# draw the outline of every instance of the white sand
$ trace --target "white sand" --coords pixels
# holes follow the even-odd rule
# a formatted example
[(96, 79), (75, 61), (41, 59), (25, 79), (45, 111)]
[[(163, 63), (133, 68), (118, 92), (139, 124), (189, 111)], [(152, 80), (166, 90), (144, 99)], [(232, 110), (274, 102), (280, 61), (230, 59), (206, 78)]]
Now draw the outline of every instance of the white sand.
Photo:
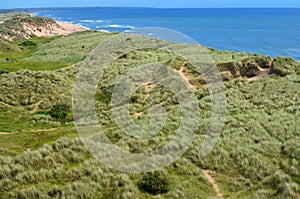
[(22, 24), (24, 29), (25, 29), (26, 33), (30, 35), (34, 35), (38, 37), (48, 37), (58, 35), (66, 35), (70, 34), (74, 32), (84, 31), (88, 29), (87, 28), (77, 25), (67, 23), (63, 22), (58, 22), (50, 24), (49, 24), (46, 26), (36, 26), (35, 24), (25, 23)]

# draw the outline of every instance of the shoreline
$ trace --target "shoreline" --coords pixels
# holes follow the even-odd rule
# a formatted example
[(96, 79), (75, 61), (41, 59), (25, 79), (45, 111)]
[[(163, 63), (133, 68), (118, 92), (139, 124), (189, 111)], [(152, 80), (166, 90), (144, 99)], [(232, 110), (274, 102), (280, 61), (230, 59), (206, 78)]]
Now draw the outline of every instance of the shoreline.
[[(74, 24), (64, 21), (58, 21), (52, 18), (58, 26), (62, 28), (62, 30), (57, 29), (56, 32), (61, 35), (66, 35), (70, 34), (74, 32), (77, 32), (91, 30), (90, 28), (81, 25), (75, 24)], [(38, 15), (38, 12), (30, 12), (26, 13), (33, 17), (43, 17)], [(56, 29), (55, 27), (54, 29)]]
[[(290, 29), (287, 23), (282, 23), (283, 18), (276, 17), (279, 13), (291, 21), (297, 23), (295, 19), (293, 19), (288, 11), (277, 12), (276, 9), (270, 9), (271, 11), (266, 13), (259, 9), (255, 15), (256, 8), (253, 12), (247, 12), (245, 16), (242, 20), (238, 20), (244, 12), (230, 12), (229, 9), (203, 9), (204, 11), (197, 12), (197, 8), (193, 9), (187, 15), (183, 17), (184, 10), (178, 9), (155, 10), (153, 9), (145, 10), (141, 9), (125, 10), (121, 13), (118, 13), (118, 10), (112, 10), (105, 8), (96, 8), (92, 10), (80, 7), (81, 11), (78, 11), (74, 8), (70, 8), (67, 15), (61, 13), (63, 9), (59, 10), (59, 12), (55, 9), (40, 10), (38, 15), (53, 17), (57, 17), (57, 19), (69, 22), (80, 23), (94, 30), (104, 29), (110, 32), (123, 32), (131, 29), (125, 26), (131, 25), (138, 28), (147, 27), (166, 27), (165, 22), (158, 19), (167, 20), (179, 20), (180, 24), (172, 23), (167, 25), (167, 28), (184, 33), (203, 45), (216, 49), (240, 52), (254, 53), (270, 55), (271, 57), (284, 56), (289, 56), (300, 62), (299, 49), (295, 42), (291, 41), (292, 37), (297, 34), (297, 28)], [(254, 23), (253, 20), (262, 21), (265, 15), (268, 16), (266, 20), (266, 24), (263, 26)], [(294, 10), (295, 16), (300, 16)], [(198, 20), (198, 23), (193, 23), (193, 20)], [(240, 24), (250, 24), (248, 27)], [(87, 16), (80, 13), (89, 13)], [(103, 22), (97, 22), (100, 18)], [(131, 17), (127, 17), (128, 13)], [(235, 34), (238, 30), (239, 34)], [(86, 20), (91, 22), (84, 22)], [(225, 27), (223, 23), (226, 23)], [(114, 26), (119, 25), (120, 27)]]
[[(62, 28), (69, 34), (74, 33), (72, 32), (77, 32), (90, 30), (90, 29), (84, 26), (79, 25), (66, 22), (62, 21), (55, 21), (56, 23), (57, 24)], [(65, 33), (60, 32), (63, 34)]]
[(69, 23), (58, 21), (53, 21), (53, 23), (50, 23), (46, 26), (36, 26), (29, 23), (23, 23), (22, 25), (25, 31), (31, 35), (34, 35), (38, 37), (49, 37), (57, 35), (67, 35), (71, 34), (75, 32), (80, 32), (89, 30), (88, 28), (81, 26)]

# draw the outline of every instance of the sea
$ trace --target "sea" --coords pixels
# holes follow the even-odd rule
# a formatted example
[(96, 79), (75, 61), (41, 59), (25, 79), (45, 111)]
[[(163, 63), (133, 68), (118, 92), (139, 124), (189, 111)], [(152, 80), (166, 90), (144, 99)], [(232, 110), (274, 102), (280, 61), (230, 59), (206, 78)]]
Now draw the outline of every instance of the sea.
[(154, 27), (171, 29), (182, 33), (195, 40), (200, 44), (221, 50), (237, 51), (242, 52), (257, 53), (273, 57), (280, 56), (290, 56), (300, 62), (300, 9), (285, 9), (281, 8), (271, 9), (257, 9), (253, 8), (249, 9), (240, 9), (236, 8), (230, 9), (214, 9), (210, 8), (192, 9), (170, 9), (148, 8), (108, 8), (98, 7), (96, 8), (51, 8), (39, 9), (35, 11), (35, 15), (54, 18), (56, 20), (84, 26), (90, 29), (108, 32), (130, 32), (137, 28)]

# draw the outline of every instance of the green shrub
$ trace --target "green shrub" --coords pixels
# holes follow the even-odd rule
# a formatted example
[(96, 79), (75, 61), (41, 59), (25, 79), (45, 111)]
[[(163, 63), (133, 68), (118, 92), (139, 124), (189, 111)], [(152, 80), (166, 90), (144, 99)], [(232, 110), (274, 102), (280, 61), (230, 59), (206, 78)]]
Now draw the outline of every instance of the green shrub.
[(262, 68), (270, 68), (272, 64), (272, 60), (270, 56), (258, 56), (260, 57), (256, 57), (255, 60), (258, 65)]
[(17, 194), (12, 197), (14, 198), (24, 199), (27, 198), (45, 198), (46, 196), (42, 191), (38, 189), (34, 186), (30, 186), (29, 188), (21, 189), (23, 190), (19, 190), (15, 193)]
[(283, 183), (278, 186), (278, 194), (283, 198), (295, 198), (296, 193), (298, 190), (298, 184), (294, 183)]
[(49, 112), (49, 113), (51, 117), (56, 119), (64, 123), (65, 123), (65, 120), (67, 116), (69, 110), (69, 106), (65, 104), (57, 104), (53, 105), (50, 111)]
[(221, 63), (217, 64), (217, 67), (221, 73), (222, 72), (229, 71), (232, 75), (233, 76), (237, 76), (239, 71), (242, 66), (242, 63), (240, 62), (230, 61), (232, 62)]
[(156, 172), (147, 173), (143, 175), (141, 180), (138, 184), (139, 189), (145, 192), (155, 195), (165, 193), (169, 191), (169, 188), (170, 184), (169, 180), (165, 174), (161, 172), (155, 171)]
[(19, 46), (37, 46), (37, 44), (35, 42), (28, 40), (25, 41), (19, 44)]
[(229, 81), (233, 79), (233, 77), (231, 73), (227, 71), (223, 72), (221, 72), (220, 75), (223, 81)]
[(243, 67), (240, 72), (242, 76), (245, 76), (250, 78), (251, 77), (258, 75), (260, 71), (259, 69), (259, 65), (256, 63), (246, 63)]
[(0, 70), (0, 75), (3, 74), (7, 74), (9, 72), (2, 70)]
[(272, 174), (271, 178), (268, 179), (267, 182), (268, 183), (272, 186), (277, 188), (279, 184), (290, 183), (291, 181), (291, 177), (288, 175), (282, 172), (278, 171), (273, 175)]
[(300, 64), (298, 63), (293, 59), (289, 57), (277, 57), (272, 61), (271, 73), (276, 74), (281, 76), (285, 76), (294, 73), (296, 69), (298, 69), (300, 66)]
[(267, 199), (272, 198), (273, 195), (272, 190), (268, 190), (263, 189), (259, 190), (255, 193), (254, 198), (255, 199)]
[(56, 186), (52, 186), (54, 187), (48, 192), (48, 196), (52, 198), (59, 197), (59, 199), (62, 195), (62, 191), (59, 187), (55, 185)]

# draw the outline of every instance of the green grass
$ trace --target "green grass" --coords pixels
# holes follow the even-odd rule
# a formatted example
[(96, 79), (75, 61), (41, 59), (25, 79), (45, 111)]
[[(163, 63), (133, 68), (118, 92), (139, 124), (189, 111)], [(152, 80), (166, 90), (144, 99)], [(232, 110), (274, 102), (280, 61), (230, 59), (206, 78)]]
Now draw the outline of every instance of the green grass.
[[(129, 174), (117, 171), (106, 167), (92, 158), (90, 156), (78, 139), (74, 140), (64, 138), (45, 146), (36, 151), (29, 151), (11, 158), (0, 156), (0, 160), (2, 164), (0, 177), (6, 179), (6, 181), (0, 181), (1, 184), (0, 189), (2, 198), (12, 198), (20, 196), (21, 194), (27, 197), (38, 194), (43, 196), (43, 198), (49, 197), (53, 194), (60, 192), (63, 196), (92, 198), (96, 197), (115, 198), (121, 193), (124, 198), (134, 198), (138, 197), (143, 198), (156, 198), (152, 195), (139, 190), (137, 184), (142, 175), (140, 174)], [(214, 196), (212, 187), (204, 178), (201, 170), (190, 164), (184, 160), (180, 160), (175, 164), (173, 164), (163, 170), (173, 182), (168, 192), (160, 195), (167, 198), (192, 198), (202, 196)]]
[[(108, 168), (91, 157), (79, 140), (76, 130), (72, 123), (72, 112), (68, 113), (67, 124), (63, 125), (46, 114), (54, 104), (61, 103), (71, 105), (73, 84), (79, 62), (84, 59), (93, 48), (112, 35), (91, 31), (75, 33), (65, 37), (41, 38), (29, 39), (38, 46), (23, 46), (22, 51), (12, 50), (0, 54), (0, 70), (9, 70), (10, 74), (2, 74), (0, 80), (0, 101), (7, 104), (0, 104), (0, 132), (20, 132), (12, 135), (0, 135), (0, 188), (0, 198), (49, 198), (53, 197), (96, 198), (212, 198), (217, 196), (212, 187), (201, 171), (208, 169), (220, 188), (225, 198), (266, 198), (270, 199), (295, 198), (300, 196), (299, 184), (300, 174), (299, 132), (300, 118), (300, 80), (298, 64), (288, 58), (291, 68), (281, 59), (276, 60), (276, 71), (289, 70), (287, 74), (273, 74), (266, 78), (251, 82), (236, 75), (244, 71), (249, 63), (265, 68), (270, 58), (253, 54), (226, 52), (210, 50), (212, 56), (227, 79), (225, 83), (227, 100), (227, 105), (225, 125), (217, 144), (207, 157), (199, 159), (198, 154), (209, 125), (212, 105), (208, 90), (200, 74), (196, 73), (189, 62), (183, 71), (195, 88), (201, 110), (201, 125), (196, 133), (196, 138), (190, 149), (174, 163), (163, 169), (171, 183), (169, 192), (154, 196), (139, 189), (138, 183), (144, 174), (132, 174), (121, 172)], [(135, 113), (145, 112), (133, 120), (138, 124), (149, 124), (147, 110), (155, 104), (163, 104), (168, 114), (164, 128), (156, 135), (149, 140), (139, 140), (125, 134), (116, 124), (111, 114), (110, 99), (115, 80), (137, 66), (151, 62), (165, 64), (177, 71), (186, 60), (167, 52), (147, 49), (131, 52), (117, 60), (107, 69), (98, 85), (95, 105), (99, 122), (108, 138), (119, 147), (133, 152), (150, 152), (163, 146), (170, 140), (169, 136), (173, 134), (180, 124), (180, 108), (174, 95), (161, 86), (157, 86), (150, 91), (144, 86), (136, 90), (131, 97), (129, 112), (133, 118)], [(15, 61), (7, 64), (5, 58), (10, 58)], [(10, 45), (18, 46), (19, 41)], [(39, 100), (43, 101), (37, 106)]]
[(20, 50), (13, 51), (9, 51), (2, 53), (0, 53), (0, 70), (6, 70), (4, 71), (14, 72), (23, 69), (28, 69), (34, 71), (55, 70), (61, 68), (63, 68), (72, 64), (73, 63), (65, 62), (56, 62), (50, 61), (46, 62), (38, 60), (26, 60), (25, 58), (29, 57), (35, 53), (40, 47), (60, 37), (58, 36), (54, 36), (56, 37), (45, 38), (47, 37), (42, 37), (38, 38), (38, 37), (27, 40), (33, 42), (37, 44), (37, 46), (20, 46), (20, 44), (24, 41), (19, 41), (11, 43), (11, 45), (16, 46), (14, 47), (19, 49)]
[(14, 72), (19, 70), (26, 69), (34, 71), (45, 71), (54, 70), (66, 67), (70, 65), (70, 63), (52, 62), (47, 62), (29, 61), (17, 61), (13, 63), (1, 63), (0, 61), (0, 70), (6, 70), (4, 71)]
[(30, 116), (26, 116), (23, 112), (23, 114), (19, 111), (14, 110), (10, 108), (8, 108), (12, 110), (9, 110), (5, 111), (1, 110), (1, 116), (0, 114), (1, 124), (0, 131), (3, 132), (14, 132), (22, 130), (20, 129), (28, 128), (29, 125), (30, 127), (30, 119), (29, 121)]
[(6, 135), (0, 135), (0, 155), (7, 155), (7, 151), (10, 154), (19, 154), (29, 150), (36, 150), (41, 147), (46, 143), (51, 143), (62, 137), (68, 137), (73, 138), (78, 136), (77, 132), (75, 128), (67, 127), (61, 127), (50, 131), (45, 128), (44, 126), (45, 130), (44, 130), (37, 132), (34, 130), (27, 130), (29, 131), (24, 130), (21, 132), (16, 134)]
[(35, 37), (28, 40), (37, 44), (37, 46), (19, 46), (24, 41), (17, 41), (10, 44), (17, 50), (7, 50), (1, 53), (0, 54), (0, 70), (3, 70), (11, 72), (17, 71), (23, 69), (28, 69), (34, 71), (54, 70), (66, 67), (73, 64), (83, 60), (93, 48), (94, 48), (102, 41), (107, 38), (111, 36), (111, 34), (89, 31), (85, 31), (87, 32), (75, 33), (65, 37), (57, 36), (48, 38), (44, 37)]
[(29, 149), (31, 150), (35, 150), (42, 146), (46, 143), (52, 142), (63, 136), (72, 137), (76, 137), (77, 133), (73, 125), (70, 124), (66, 125), (54, 126), (50, 123), (40, 123), (34, 124), (32, 123), (34, 115), (28, 114), (26, 109), (21, 107), (17, 108), (11, 108), (0, 106), (0, 132), (13, 133), (8, 135), (0, 135), (0, 155), (14, 154), (18, 154)]
[(92, 31), (87, 31), (81, 32), (71, 34), (67, 36), (53, 41), (48, 44), (41, 47), (31, 56), (26, 59), (31, 60), (49, 62), (61, 62), (66, 63), (64, 62), (75, 63), (81, 61), (87, 56), (89, 52), (95, 48), (100, 42), (113, 35), (111, 34), (104, 33)]

